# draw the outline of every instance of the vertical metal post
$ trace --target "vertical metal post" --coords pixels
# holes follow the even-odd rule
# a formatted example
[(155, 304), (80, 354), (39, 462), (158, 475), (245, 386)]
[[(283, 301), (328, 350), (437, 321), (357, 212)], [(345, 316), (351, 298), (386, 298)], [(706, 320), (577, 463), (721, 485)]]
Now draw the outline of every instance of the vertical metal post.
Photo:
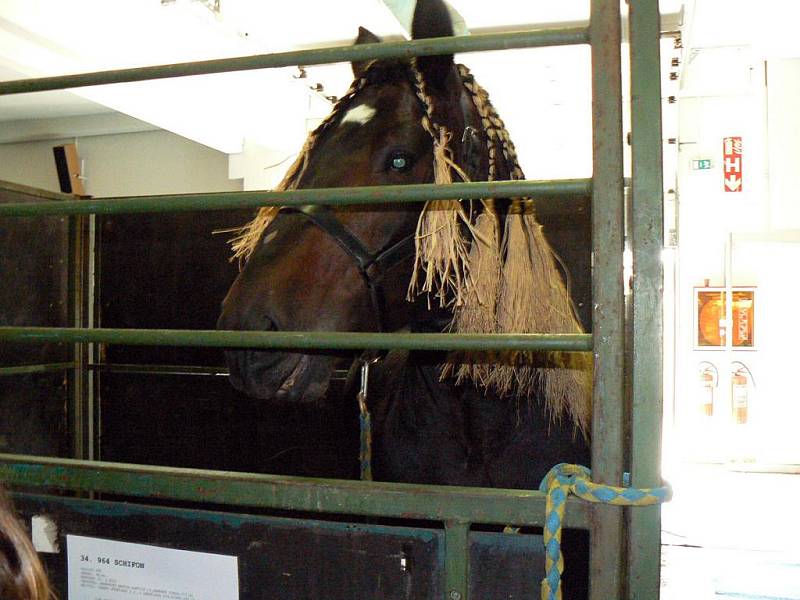
[[(633, 485), (639, 487), (653, 487), (661, 485), (660, 470), (663, 411), (662, 349), (663, 341), (663, 187), (660, 60), (660, 24), (658, 0), (637, 0), (629, 5), (630, 33), (633, 203), (632, 242), (634, 274), (633, 293), (632, 385), (633, 389), (631, 416), (631, 468)], [(660, 586), (660, 506), (633, 508), (629, 513), (628, 553), (629, 564), (628, 599), (658, 599)]]
[[(597, 482), (620, 485), (624, 458), (624, 354), (623, 231), (624, 217), (621, 66), (621, 27), (620, 0), (591, 0), (590, 38), (592, 51), (593, 154), (593, 196), (592, 200), (593, 250), (593, 320), (594, 376), (592, 444), (592, 463), (593, 477)], [(590, 600), (606, 600), (622, 597), (624, 577), (623, 512), (617, 507), (598, 505), (593, 510), (591, 530), (590, 573)]]
[[(74, 458), (90, 460), (94, 459), (94, 425), (93, 382), (89, 367), (92, 350), (89, 343), (76, 343), (73, 347), (74, 366), (70, 372), (68, 418), (71, 440), (71, 454)], [(95, 216), (79, 215), (71, 218), (70, 227), (69, 293), (70, 307), (70, 317), (74, 327), (86, 327), (91, 325), (93, 313), (91, 287), (93, 256), (92, 238)]]
[(469, 551), (468, 542), (470, 523), (455, 521), (447, 521), (445, 525), (445, 591), (444, 596), (445, 600), (468, 600), (468, 573)]

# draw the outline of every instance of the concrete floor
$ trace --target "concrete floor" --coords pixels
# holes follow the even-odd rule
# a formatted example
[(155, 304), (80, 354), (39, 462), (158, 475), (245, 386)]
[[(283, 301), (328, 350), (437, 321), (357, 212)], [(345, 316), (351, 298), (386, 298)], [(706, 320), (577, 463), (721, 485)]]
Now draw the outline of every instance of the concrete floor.
[(674, 500), (663, 507), (662, 536), (662, 600), (701, 600), (727, 598), (754, 600), (800, 600), (800, 475), (741, 472), (724, 465), (704, 465), (676, 464), (665, 468), (665, 477), (674, 487)]

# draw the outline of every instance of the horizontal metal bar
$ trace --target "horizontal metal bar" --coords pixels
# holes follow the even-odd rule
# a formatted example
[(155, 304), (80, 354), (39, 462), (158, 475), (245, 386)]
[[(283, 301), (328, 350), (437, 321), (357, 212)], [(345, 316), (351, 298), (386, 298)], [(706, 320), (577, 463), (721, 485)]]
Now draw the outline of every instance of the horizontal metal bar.
[(202, 522), (228, 526), (235, 530), (252, 525), (272, 527), (309, 528), (320, 532), (331, 531), (358, 535), (362, 533), (382, 535), (387, 534), (398, 534), (407, 539), (415, 539), (427, 542), (440, 537), (436, 525), (432, 527), (404, 528), (401, 532), (397, 526), (390, 524), (359, 523), (351, 521), (317, 519), (309, 519), (304, 515), (291, 516), (259, 515), (236, 512), (223, 512), (213, 509), (186, 508), (111, 500), (97, 500), (71, 497), (57, 496), (50, 494), (33, 494), (18, 492), (10, 495), (21, 514), (31, 514), (31, 509), (64, 511), (81, 514), (90, 517), (101, 515), (105, 517), (139, 518), (158, 517), (186, 523), (195, 523)]
[(142, 374), (165, 375), (185, 375), (219, 377), (225, 377), (229, 375), (229, 371), (227, 367), (222, 367), (187, 365), (169, 365), (135, 364), (94, 363), (87, 365), (89, 369), (103, 373), (127, 373)]
[[(132, 364), (114, 363), (95, 363), (87, 365), (90, 370), (105, 374), (132, 374), (176, 376), (223, 377), (229, 377), (229, 368), (220, 366), (216, 367), (211, 366), (183, 365)], [(347, 369), (334, 369), (331, 376), (332, 381), (345, 381), (349, 372)]]
[(0, 376), (9, 376), (57, 372), (75, 368), (75, 363), (71, 362), (62, 362), (60, 363), (34, 364), (0, 367)]
[(164, 65), (160, 65), (87, 73), (0, 82), (0, 95), (4, 95), (66, 89), (89, 86), (209, 74), (301, 65), (309, 65), (382, 59), (405, 59), (421, 55), (436, 55), (533, 47), (583, 44), (588, 42), (587, 27), (546, 29), (512, 33), (501, 33), (426, 39), (418, 40), (332, 47)]
[[(4, 454), (0, 454), (0, 479), (7, 485), (120, 494), (131, 496), (264, 508), (396, 518), (541, 526), (544, 520), (545, 495), (537, 491), (477, 488), (320, 479), (88, 461)], [(565, 526), (585, 529), (589, 525), (587, 505), (578, 500), (568, 499)]]
[(252, 208), (271, 205), (294, 206), (311, 204), (344, 205), (396, 202), (415, 202), (451, 198), (472, 199), (484, 198), (576, 196), (585, 197), (591, 195), (591, 178), (553, 181), (507, 181), (456, 183), (446, 186), (434, 184), (325, 188), (279, 191), (256, 191), (147, 196), (0, 204), (0, 217), (23, 217), (48, 215), (103, 214), (173, 212), (200, 210), (223, 210), (239, 208)]
[(415, 350), (493, 350), (498, 349), (524, 351), (591, 351), (591, 336), (587, 334), (476, 334), (426, 333), (379, 333), (312, 331), (247, 331), (69, 328), (25, 327), (0, 327), (0, 342), (31, 343), (99, 343), (131, 345), (288, 349), (295, 350), (318, 349), (352, 350), (375, 349)]

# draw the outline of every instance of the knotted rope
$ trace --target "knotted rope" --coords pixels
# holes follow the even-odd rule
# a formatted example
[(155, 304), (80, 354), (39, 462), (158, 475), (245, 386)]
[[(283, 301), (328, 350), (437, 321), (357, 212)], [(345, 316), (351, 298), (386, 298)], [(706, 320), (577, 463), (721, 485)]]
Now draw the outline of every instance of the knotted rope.
[(561, 549), (561, 529), (567, 497), (571, 493), (586, 501), (621, 506), (647, 506), (669, 501), (672, 496), (672, 488), (665, 482), (663, 487), (651, 488), (637, 488), (629, 487), (629, 473), (624, 474), (623, 480), (624, 488), (594, 483), (591, 479), (591, 471), (584, 466), (562, 463), (551, 469), (540, 484), (540, 491), (547, 493), (545, 523), (543, 532), (545, 551), (545, 567), (546, 575), (541, 584), (541, 600), (562, 600), (561, 577), (564, 570), (564, 561)]

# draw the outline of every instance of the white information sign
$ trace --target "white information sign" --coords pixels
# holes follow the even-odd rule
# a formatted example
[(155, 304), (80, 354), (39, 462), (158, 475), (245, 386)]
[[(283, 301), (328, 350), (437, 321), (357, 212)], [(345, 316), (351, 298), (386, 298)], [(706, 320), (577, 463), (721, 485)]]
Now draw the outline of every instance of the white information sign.
[(68, 571), (68, 599), (76, 600), (239, 600), (238, 583), (238, 557), (180, 550), (73, 535), (67, 535)]

